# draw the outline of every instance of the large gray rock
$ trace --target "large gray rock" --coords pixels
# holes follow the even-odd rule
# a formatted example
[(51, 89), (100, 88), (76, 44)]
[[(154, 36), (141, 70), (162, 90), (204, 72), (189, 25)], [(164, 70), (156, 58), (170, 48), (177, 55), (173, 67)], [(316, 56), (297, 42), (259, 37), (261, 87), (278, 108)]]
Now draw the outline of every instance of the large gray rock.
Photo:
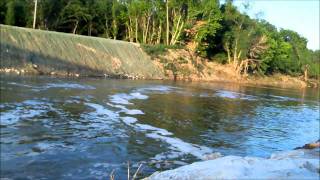
[(320, 170), (319, 163), (319, 148), (311, 150), (296, 150), (272, 154), (270, 158), (246, 157), (232, 156), (228, 156), (206, 161), (198, 162), (175, 169), (162, 172), (157, 172), (145, 179), (150, 180), (190, 180), (196, 179), (199, 180), (226, 179), (319, 179), (319, 174)]

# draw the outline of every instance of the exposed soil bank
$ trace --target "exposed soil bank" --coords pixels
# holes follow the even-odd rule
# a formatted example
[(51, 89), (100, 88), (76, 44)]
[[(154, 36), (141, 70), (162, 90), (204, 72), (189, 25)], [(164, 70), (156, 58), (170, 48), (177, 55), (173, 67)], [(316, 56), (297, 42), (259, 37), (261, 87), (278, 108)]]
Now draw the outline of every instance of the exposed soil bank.
[(319, 87), (319, 80), (310, 80), (307, 82), (303, 80), (303, 77), (292, 77), (287, 75), (277, 74), (270, 76), (259, 76), (255, 75), (245, 76), (237, 74), (234, 66), (230, 64), (225, 64), (225, 65), (209, 61), (200, 57), (194, 55), (187, 50), (183, 49), (169, 49), (165, 54), (159, 55), (153, 58), (154, 61), (160, 64), (159, 67), (162, 67), (165, 73), (167, 78), (188, 81), (207, 81), (224, 82), (228, 82), (244, 84), (260, 85), (269, 86), (279, 86), (285, 88), (296, 88), (315, 87)]

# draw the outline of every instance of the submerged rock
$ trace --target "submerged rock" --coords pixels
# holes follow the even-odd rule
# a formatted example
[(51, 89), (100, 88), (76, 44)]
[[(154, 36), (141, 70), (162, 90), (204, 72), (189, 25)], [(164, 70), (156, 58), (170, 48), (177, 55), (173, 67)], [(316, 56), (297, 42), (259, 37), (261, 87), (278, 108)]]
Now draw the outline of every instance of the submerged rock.
[(294, 148), (297, 149), (309, 149), (320, 148), (320, 138), (319, 140), (313, 143), (309, 143), (304, 145), (305, 146)]
[(228, 156), (222, 157), (212, 160), (198, 162), (175, 169), (162, 172), (157, 172), (145, 179), (150, 180), (178, 180), (182, 179), (186, 180), (201, 179), (205, 180), (214, 179), (291, 179), (318, 179), (320, 174), (319, 159), (319, 148), (309, 150), (303, 149), (277, 153), (272, 154), (270, 158)]

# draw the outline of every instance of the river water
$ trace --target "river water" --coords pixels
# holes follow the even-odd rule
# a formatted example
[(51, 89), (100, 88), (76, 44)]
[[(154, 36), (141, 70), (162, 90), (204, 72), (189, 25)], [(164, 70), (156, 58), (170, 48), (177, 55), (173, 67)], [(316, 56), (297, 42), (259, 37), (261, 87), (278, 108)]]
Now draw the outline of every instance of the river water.
[(219, 152), (224, 155), (233, 155), (267, 157), (273, 152), (292, 149), (296, 147), (319, 139), (319, 98), (318, 91), (313, 89), (297, 90), (266, 87), (254, 87), (223, 83), (180, 83), (157, 81), (146, 81), (95, 79), (74, 79), (43, 77), (18, 77), (1, 75), (1, 98), (0, 102), (1, 122), (1, 178), (24, 179), (109, 179), (109, 174), (113, 171), (116, 179), (126, 179), (128, 162), (132, 175), (141, 163), (140, 177), (144, 177), (156, 171), (165, 170), (203, 159), (210, 153)]

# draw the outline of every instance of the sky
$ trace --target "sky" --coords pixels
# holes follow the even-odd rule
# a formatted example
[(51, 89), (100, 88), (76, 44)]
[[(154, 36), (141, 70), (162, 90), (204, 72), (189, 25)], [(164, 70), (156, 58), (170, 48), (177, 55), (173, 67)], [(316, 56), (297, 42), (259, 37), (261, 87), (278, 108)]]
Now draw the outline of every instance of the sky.
[(313, 50), (320, 49), (320, 27), (319, 23), (320, 19), (319, 11), (320, 7), (320, 0), (234, 0), (235, 5), (241, 9), (243, 3), (248, 2), (250, 3), (250, 8), (248, 13), (252, 18), (256, 18), (256, 14), (259, 13), (261, 19), (264, 19), (279, 28), (289, 29), (298, 32), (301, 36), (305, 37), (308, 41), (307, 47)]

